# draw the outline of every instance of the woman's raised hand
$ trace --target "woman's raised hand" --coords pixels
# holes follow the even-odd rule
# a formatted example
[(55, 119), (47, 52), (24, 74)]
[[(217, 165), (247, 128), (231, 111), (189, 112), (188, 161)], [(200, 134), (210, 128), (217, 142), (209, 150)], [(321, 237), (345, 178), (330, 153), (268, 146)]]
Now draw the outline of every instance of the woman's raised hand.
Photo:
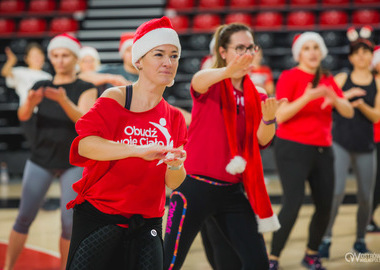
[(252, 64), (253, 56), (249, 54), (246, 54), (242, 55), (236, 55), (236, 56), (226, 67), (225, 73), (226, 72), (228, 78), (240, 78), (247, 74), (250, 70), (252, 68)]
[(269, 97), (271, 98), (267, 98), (265, 101), (261, 101), (262, 115), (262, 116), (265, 121), (269, 121), (274, 119), (278, 108), (282, 103), (287, 101), (287, 98), (285, 98), (278, 100), (274, 97)]
[(33, 106), (37, 106), (43, 99), (44, 95), (44, 91), (43, 87), (41, 87), (36, 90), (31, 90), (28, 92), (28, 96), (27, 99), (30, 103)]
[(5, 52), (7, 59), (8, 62), (12, 63), (13, 67), (16, 64), (18, 60), (17, 61), (17, 57), (12, 51), (9, 47), (6, 47), (5, 50)]

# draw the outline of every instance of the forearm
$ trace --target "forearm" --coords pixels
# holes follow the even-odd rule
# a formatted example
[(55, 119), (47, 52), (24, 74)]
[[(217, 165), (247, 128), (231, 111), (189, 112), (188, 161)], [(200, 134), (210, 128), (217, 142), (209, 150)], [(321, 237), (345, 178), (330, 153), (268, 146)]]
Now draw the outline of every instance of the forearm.
[(376, 109), (372, 107), (365, 103), (362, 103), (358, 108), (364, 115), (365, 117), (373, 123), (377, 123), (380, 119), (380, 112)]
[(1, 70), (1, 74), (3, 77), (7, 77), (12, 76), (12, 69), (16, 63), (17, 62), (7, 61), (4, 65), (2, 69)]
[(346, 118), (352, 118), (354, 115), (354, 110), (353, 108), (347, 99), (343, 98), (338, 98), (335, 102), (334, 106), (336, 110), (337, 110), (339, 114)]
[(192, 86), (196, 92), (202, 93), (206, 93), (209, 87), (216, 83), (225, 79), (228, 78), (225, 67), (221, 68), (213, 69), (206, 69), (199, 71), (194, 75), (192, 80), (191, 82)]
[(268, 125), (264, 124), (262, 120), (261, 122), (258, 129), (257, 134), (258, 141), (261, 146), (265, 146), (266, 145), (272, 140), (275, 134), (276, 128), (275, 123)]
[(102, 138), (98, 136), (89, 136), (80, 140), (78, 147), (78, 153), (82, 156), (93, 160), (104, 161), (118, 160), (130, 157), (138, 157), (138, 152), (137, 146), (119, 143)]
[(57, 103), (59, 103), (59, 104), (66, 114), (70, 119), (72, 121), (75, 123), (79, 120), (79, 118), (83, 116), (84, 112), (83, 112), (67, 97), (66, 97)]
[(180, 186), (184, 180), (186, 176), (186, 171), (183, 165), (179, 170), (172, 170), (168, 168), (166, 172), (165, 178), (165, 182), (168, 187), (173, 190)]
[(277, 121), (278, 123), (282, 123), (287, 121), (296, 115), (309, 101), (305, 96), (302, 96), (296, 100), (292, 102), (286, 102), (280, 106), (278, 110), (276, 115)]
[(30, 119), (33, 113), (34, 109), (37, 106), (30, 103), (29, 100), (26, 100), (18, 109), (17, 113), (19, 121), (26, 121)]

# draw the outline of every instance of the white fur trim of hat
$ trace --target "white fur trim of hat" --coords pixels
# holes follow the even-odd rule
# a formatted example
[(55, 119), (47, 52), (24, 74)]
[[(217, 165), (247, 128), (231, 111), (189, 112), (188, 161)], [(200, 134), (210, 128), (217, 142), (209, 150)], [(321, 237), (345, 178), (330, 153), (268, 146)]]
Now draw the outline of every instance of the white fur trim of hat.
[(311, 40), (316, 42), (318, 44), (322, 54), (322, 59), (323, 59), (327, 56), (328, 52), (328, 50), (323, 39), (318, 33), (314, 32), (305, 32), (298, 36), (297, 35), (293, 42), (292, 47), (292, 51), (293, 57), (296, 62), (299, 62), (299, 57), (302, 47), (304, 43)]
[(53, 49), (60, 48), (64, 48), (68, 49), (74, 53), (77, 57), (79, 57), (81, 46), (79, 40), (72, 36), (67, 34), (62, 34), (55, 36), (50, 42), (47, 48), (48, 56), (50, 59), (50, 53)]
[(87, 46), (85, 46), (80, 49), (79, 58), (80, 59), (81, 59), (86, 56), (90, 56), (94, 58), (95, 60), (100, 61), (100, 57), (98, 52), (95, 48)]

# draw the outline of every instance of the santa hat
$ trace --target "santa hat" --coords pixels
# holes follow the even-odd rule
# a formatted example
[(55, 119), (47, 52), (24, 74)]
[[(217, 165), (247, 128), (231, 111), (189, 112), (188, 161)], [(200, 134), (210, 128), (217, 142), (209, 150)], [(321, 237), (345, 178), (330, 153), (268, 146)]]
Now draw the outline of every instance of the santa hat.
[(68, 49), (74, 53), (78, 58), (79, 56), (81, 45), (78, 39), (66, 33), (55, 36), (50, 42), (47, 48), (48, 55), (50, 58), (50, 54), (51, 50), (58, 48), (64, 48)]
[(181, 47), (178, 35), (174, 29), (169, 19), (164, 15), (161, 19), (154, 19), (147, 22), (138, 27), (135, 33), (133, 41), (132, 52), (132, 64), (137, 68), (135, 64), (139, 59), (152, 49), (158, 46), (166, 44), (170, 44), (176, 46), (178, 50), (179, 57), (181, 52)]
[(375, 46), (373, 54), (372, 62), (371, 64), (372, 68), (375, 68), (378, 64), (379, 62), (380, 64), (380, 46), (378, 45), (379, 46)]
[(86, 56), (90, 56), (94, 58), (95, 60), (100, 61), (100, 57), (98, 52), (95, 48), (87, 46), (85, 46), (80, 49), (79, 58), (80, 59), (81, 59)]
[(119, 51), (120, 58), (121, 56), (122, 58), (127, 48), (133, 45), (133, 41), (134, 33), (132, 32), (125, 32), (127, 33), (123, 33), (120, 38)]
[(243, 184), (251, 206), (256, 216), (258, 224), (258, 232), (264, 232), (275, 231), (279, 229), (280, 225), (277, 217), (273, 212), (270, 200), (265, 185), (261, 158), (259, 144), (256, 134), (260, 124), (262, 115), (261, 108), (261, 99), (258, 92), (247, 74), (243, 80), (245, 111), (245, 125), (244, 150), (239, 154), (238, 145), (236, 115), (237, 111), (236, 106), (231, 79), (226, 79), (221, 82), (221, 98), (223, 119), (226, 130), (229, 148), (231, 156), (231, 160), (226, 167), (227, 172), (234, 175), (239, 173), (243, 173)]
[(296, 62), (299, 62), (299, 55), (304, 44), (306, 42), (311, 40), (316, 42), (318, 44), (322, 54), (322, 59), (323, 59), (327, 56), (328, 52), (328, 51), (323, 39), (318, 33), (314, 32), (304, 32), (304, 33), (296, 35), (294, 38), (292, 45), (292, 51), (293, 57)]

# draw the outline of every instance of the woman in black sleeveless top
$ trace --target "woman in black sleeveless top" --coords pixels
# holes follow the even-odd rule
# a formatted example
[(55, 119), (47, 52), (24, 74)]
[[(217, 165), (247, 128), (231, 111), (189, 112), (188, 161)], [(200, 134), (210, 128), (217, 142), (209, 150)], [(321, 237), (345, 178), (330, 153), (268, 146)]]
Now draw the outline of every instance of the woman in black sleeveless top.
[(335, 158), (334, 168), (335, 170), (335, 184), (333, 205), (329, 224), (323, 241), (319, 249), (321, 257), (329, 257), (329, 248), (331, 244), (332, 229), (339, 207), (343, 200), (346, 180), (349, 171), (350, 165), (353, 167), (358, 185), (357, 195), (359, 207), (357, 214), (357, 229), (356, 240), (353, 247), (353, 251), (359, 253), (369, 253), (364, 240), (366, 229), (370, 216), (373, 197), (373, 190), (375, 182), (376, 164), (376, 155), (373, 131), (373, 123), (380, 121), (380, 95), (378, 95), (380, 87), (380, 80), (375, 78), (370, 70), (371, 60), (372, 59), (374, 46), (372, 42), (364, 38), (359, 38), (350, 44), (349, 60), (354, 69), (349, 74), (345, 73), (340, 73), (335, 76), (335, 80), (338, 86), (342, 88), (345, 96), (351, 103), (355, 110), (355, 116), (351, 119), (346, 119), (335, 113), (333, 127), (333, 147)]

